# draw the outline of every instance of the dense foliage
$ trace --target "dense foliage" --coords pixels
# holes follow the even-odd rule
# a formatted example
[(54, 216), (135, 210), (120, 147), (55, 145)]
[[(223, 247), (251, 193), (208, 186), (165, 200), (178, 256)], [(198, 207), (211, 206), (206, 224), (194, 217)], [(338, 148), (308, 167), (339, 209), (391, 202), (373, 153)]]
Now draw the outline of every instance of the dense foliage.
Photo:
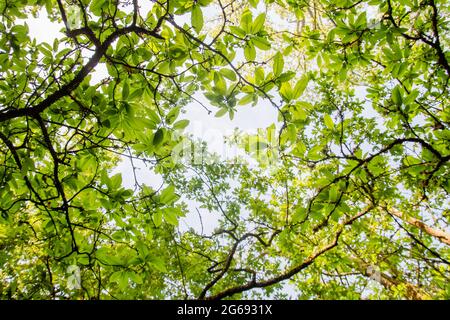
[[(450, 116), (448, 84), (450, 75), (449, 3), (444, 0), (154, 0), (1, 0), (0, 13), (0, 297), (4, 299), (43, 299), (262, 298), (266, 297), (310, 299), (450, 299), (450, 201)], [(189, 102), (211, 111), (211, 117), (233, 117), (242, 105), (268, 103), (279, 112), (272, 125), (253, 135), (237, 132), (229, 141), (243, 150), (247, 156), (226, 160), (208, 153), (206, 146), (182, 133), (189, 123), (181, 113)], [(50, 44), (30, 38), (27, 18), (46, 14), (62, 35)], [(163, 183), (158, 189), (144, 184), (137, 178), (148, 170), (162, 175)], [(123, 177), (115, 169), (120, 161), (127, 161), (134, 175)], [(102, 65), (108, 70), (102, 81), (94, 81), (91, 74)], [(205, 220), (216, 221), (214, 231), (203, 230)], [(133, 189), (123, 188), (123, 179), (135, 181)], [(182, 227), (181, 221), (190, 222), (190, 228)]]

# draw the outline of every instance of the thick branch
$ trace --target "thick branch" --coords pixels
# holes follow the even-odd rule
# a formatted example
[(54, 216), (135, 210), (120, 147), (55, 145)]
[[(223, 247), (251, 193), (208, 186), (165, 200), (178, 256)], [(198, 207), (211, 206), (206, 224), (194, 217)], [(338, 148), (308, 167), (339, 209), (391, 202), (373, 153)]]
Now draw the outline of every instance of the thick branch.
[(279, 275), (269, 279), (258, 282), (253, 280), (245, 284), (229, 288), (212, 296), (205, 298), (211, 300), (221, 299), (256, 288), (262, 288), (267, 287), (288, 279), (295, 275), (310, 265), (319, 257), (323, 254), (334, 248), (338, 243), (339, 238), (344, 230), (345, 226), (350, 225), (356, 220), (368, 213), (374, 207), (370, 204), (369, 206), (342, 224), (340, 229), (336, 232), (334, 238), (330, 243), (318, 250), (313, 253), (300, 264), (294, 267)]
[(407, 216), (398, 210), (394, 208), (389, 208), (388, 211), (393, 215), (401, 219), (409, 224), (418, 228), (425, 232), (429, 235), (436, 238), (443, 243), (450, 246), (450, 234), (441, 230), (434, 228), (433, 228), (426, 224), (422, 221), (413, 217)]
[(406, 289), (406, 298), (414, 300), (425, 300), (430, 299), (430, 296), (420, 288), (408, 282), (398, 280), (392, 277), (385, 273), (375, 270), (377, 269), (362, 260), (362, 259), (350, 256), (350, 259), (355, 263), (362, 274), (379, 283), (387, 289), (391, 290), (395, 287), (399, 285), (404, 285)]
[(77, 88), (85, 78), (96, 66), (104, 55), (111, 44), (121, 36), (130, 33), (144, 34), (161, 39), (161, 36), (157, 34), (155, 30), (150, 30), (137, 26), (129, 26), (115, 31), (100, 45), (96, 48), (95, 52), (88, 62), (81, 69), (72, 80), (50, 95), (38, 104), (35, 106), (28, 108), (10, 110), (0, 114), (0, 122), (2, 122), (19, 117), (26, 116), (30, 116), (35, 117), (60, 99), (70, 94), (70, 92)]
[(252, 235), (250, 234), (246, 234), (236, 241), (231, 249), (225, 262), (225, 265), (219, 274), (212, 280), (206, 285), (199, 296), (199, 299), (204, 299), (206, 295), (207, 292), (223, 277), (230, 267), (235, 253), (240, 243)]

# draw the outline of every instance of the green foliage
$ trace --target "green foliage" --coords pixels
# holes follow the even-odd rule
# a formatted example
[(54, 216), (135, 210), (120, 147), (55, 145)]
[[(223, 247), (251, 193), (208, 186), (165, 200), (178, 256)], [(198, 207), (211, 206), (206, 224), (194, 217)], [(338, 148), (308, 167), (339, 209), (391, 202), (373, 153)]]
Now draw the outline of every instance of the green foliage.
[[(145, 0), (122, 2), (103, 0), (69, 2), (46, 0), (23, 1), (15, 0), (0, 2), (0, 297), (6, 299), (41, 299), (286, 298), (285, 281), (290, 278), (293, 298), (308, 299), (449, 299), (449, 221), (450, 165), (449, 54), (448, 5), (446, 1), (390, 1), (304, 0), (229, 2), (207, 0), (150, 2)], [(238, 133), (229, 140), (247, 155), (228, 161), (208, 153), (205, 144), (191, 141), (184, 133), (190, 122), (181, 116), (187, 103), (201, 103), (204, 95), (211, 116), (233, 118), (241, 106), (251, 104), (257, 109), (261, 100), (277, 109), (279, 118), (255, 134)], [(62, 22), (60, 37), (51, 43), (32, 40), (26, 19), (45, 12), (53, 23)], [(185, 141), (190, 146), (182, 151), (201, 160), (185, 163), (173, 155)], [(149, 171), (164, 177), (160, 186), (142, 184)], [(99, 82), (92, 81), (92, 72), (104, 65), (108, 74)], [(120, 163), (128, 163), (129, 172), (118, 173)], [(79, 15), (79, 27), (71, 22), (73, 12)]]

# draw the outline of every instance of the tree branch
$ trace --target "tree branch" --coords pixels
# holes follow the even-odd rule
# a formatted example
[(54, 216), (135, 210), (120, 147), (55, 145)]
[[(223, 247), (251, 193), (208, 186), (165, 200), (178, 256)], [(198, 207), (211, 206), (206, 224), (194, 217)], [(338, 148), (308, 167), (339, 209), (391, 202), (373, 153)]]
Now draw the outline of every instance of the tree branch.
[[(154, 30), (150, 30), (137, 26), (130, 26), (117, 30), (107, 37), (105, 41), (99, 45), (97, 47), (93, 55), (86, 64), (81, 69), (72, 80), (50, 95), (34, 107), (10, 110), (2, 113), (0, 113), (0, 122), (2, 122), (19, 117), (26, 116), (36, 117), (40, 113), (62, 98), (70, 94), (70, 92), (77, 88), (85, 78), (96, 66), (104, 55), (111, 44), (121, 36), (129, 33), (144, 34), (160, 39), (163, 38)], [(83, 27), (83, 32), (74, 30), (72, 33), (77, 33), (89, 34)]]
[(374, 206), (370, 205), (363, 210), (348, 220), (341, 224), (341, 228), (336, 232), (334, 238), (330, 243), (313, 253), (300, 264), (275, 277), (258, 282), (253, 280), (245, 284), (229, 288), (212, 296), (205, 298), (208, 300), (216, 300), (221, 299), (256, 288), (264, 288), (273, 285), (290, 278), (309, 266), (320, 256), (337, 246), (339, 238), (344, 230), (345, 226), (350, 225), (356, 220), (363, 216), (372, 210)]

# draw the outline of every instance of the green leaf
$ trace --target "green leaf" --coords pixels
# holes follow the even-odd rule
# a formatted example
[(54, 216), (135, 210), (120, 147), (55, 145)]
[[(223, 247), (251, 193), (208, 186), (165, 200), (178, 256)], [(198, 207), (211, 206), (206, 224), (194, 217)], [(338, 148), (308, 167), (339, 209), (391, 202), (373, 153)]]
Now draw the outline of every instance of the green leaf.
[(282, 73), (284, 66), (284, 60), (283, 55), (279, 52), (277, 52), (274, 57), (273, 60), (273, 72), (275, 76), (276, 77), (277, 77)]
[(295, 77), (295, 72), (289, 71), (284, 73), (283, 73), (278, 77), (277, 81), (281, 83), (281, 82), (285, 82), (289, 81), (293, 78)]
[(200, 33), (203, 27), (204, 22), (203, 18), (203, 14), (201, 9), (199, 5), (194, 5), (192, 10), (191, 17), (191, 23), (194, 29), (197, 33)]
[(131, 271), (132, 272), (128, 272), (128, 276), (130, 280), (131, 279), (134, 283), (138, 284), (142, 284), (143, 282), (143, 278), (142, 280), (141, 276), (136, 273)]
[(161, 257), (153, 256), (151, 258), (150, 256), (149, 262), (155, 269), (161, 272), (162, 272), (166, 273), (167, 271), (166, 265), (164, 261)]
[(164, 218), (166, 221), (168, 223), (172, 225), (177, 226), (178, 224), (178, 218), (176, 213), (169, 208), (168, 209), (163, 212), (165, 212), (164, 217)]
[(296, 209), (292, 217), (292, 223), (294, 223), (302, 221), (306, 218), (307, 212), (305, 208), (301, 207), (300, 207)]
[(252, 14), (250, 10), (246, 9), (245, 9), (241, 15), (240, 26), (245, 32), (247, 34), (251, 33), (252, 21)]
[(120, 282), (122, 277), (123, 277), (123, 272), (121, 271), (117, 271), (113, 273), (112, 273), (109, 279), (109, 281), (118, 283)]
[(162, 61), (158, 66), (157, 71), (162, 74), (164, 74), (166, 75), (171, 73), (170, 66), (170, 61)]
[(251, 40), (252, 44), (256, 47), (261, 50), (269, 50), (271, 47), (270, 42), (264, 38), (255, 36)]
[(254, 61), (256, 57), (256, 52), (255, 48), (251, 43), (247, 43), (247, 44), (244, 49), (244, 55), (248, 62), (249, 61)]
[(164, 133), (163, 129), (159, 128), (155, 133), (153, 137), (153, 141), (152, 142), (154, 146), (159, 146), (159, 144), (163, 141), (164, 135)]
[(117, 283), (120, 289), (121, 290), (125, 290), (128, 286), (128, 281), (129, 279), (128, 272), (124, 271), (115, 271), (110, 277), (109, 281)]
[(265, 22), (266, 17), (266, 13), (262, 13), (256, 17), (252, 24), (251, 32), (254, 34), (255, 34), (262, 30), (263, 27)]
[(254, 8), (257, 8), (257, 6), (259, 2), (259, 0), (249, 0), (250, 5)]
[(238, 103), (240, 105), (245, 105), (249, 103), (253, 102), (253, 96), (255, 95), (251, 94), (248, 94), (246, 95), (239, 100)]
[(222, 109), (218, 109), (220, 110), (216, 112), (215, 117), (221, 117), (227, 113), (228, 111), (228, 109), (226, 108), (220, 108)]
[(98, 16), (102, 15), (101, 14), (101, 10), (105, 5), (106, 0), (93, 0), (91, 3), (90, 8), (93, 13)]
[(397, 86), (393, 89), (392, 94), (392, 100), (397, 106), (401, 106), (402, 104), (402, 94), (401, 94), (399, 86)]
[(303, 93), (307, 86), (309, 81), (309, 77), (306, 75), (304, 75), (296, 84), (293, 91), (293, 99), (298, 99)]
[(126, 100), (128, 98), (129, 94), (129, 86), (128, 81), (125, 81), (123, 85), (122, 92), (122, 100)]
[(306, 119), (307, 118), (307, 114), (304, 107), (300, 104), (297, 104), (296, 108), (294, 109), (293, 114), (294, 119), (297, 119), (302, 121)]
[(226, 82), (220, 72), (214, 72), (214, 83), (217, 90), (219, 94), (224, 95), (226, 95), (227, 89)]
[(233, 120), (234, 116), (234, 111), (231, 109), (229, 109), (228, 116), (229, 114), (229, 119), (232, 120)]
[(408, 95), (406, 99), (404, 99), (404, 103), (406, 104), (410, 104), (414, 103), (415, 99), (419, 96), (420, 92), (417, 90), (412, 90)]
[(181, 110), (181, 107), (175, 107), (171, 109), (170, 110), (166, 116), (166, 121), (168, 124), (172, 124), (177, 118)]
[(329, 191), (329, 200), (332, 202), (336, 202), (338, 199), (338, 191), (339, 191), (337, 186), (335, 185), (331, 187)]
[(334, 123), (332, 118), (329, 114), (325, 114), (324, 117), (324, 122), (327, 128), (332, 129), (334, 128)]
[(154, 212), (152, 216), (152, 219), (156, 227), (157, 227), (161, 226), (162, 222), (162, 211), (160, 210), (158, 210)]
[(152, 124), (160, 123), (161, 121), (160, 117), (159, 116), (155, 111), (150, 109), (146, 109), (146, 113), (147, 112), (150, 119), (147, 121), (152, 122), (154, 123)]
[(289, 82), (283, 82), (281, 86), (279, 92), (282, 97), (287, 101), (289, 102), (290, 101), (293, 99), (293, 91), (291, 86)]
[(148, 247), (145, 243), (145, 242), (139, 240), (139, 241), (136, 242), (135, 246), (138, 251), (140, 257), (141, 256), (143, 258), (147, 257), (149, 253), (149, 251)]
[(168, 204), (172, 204), (178, 197), (175, 193), (175, 187), (172, 185), (170, 185), (162, 191), (160, 195), (160, 199), (161, 203)]
[(141, 98), (143, 93), (143, 89), (141, 88), (137, 88), (139, 89), (136, 89), (132, 91), (131, 92), (128, 97), (128, 101), (130, 101), (134, 100), (138, 98)]
[(214, 0), (198, 0), (196, 1), (199, 5), (203, 6), (207, 6)]
[(258, 84), (262, 82), (263, 80), (264, 82), (264, 69), (261, 67), (259, 67), (255, 69), (255, 82)]
[(244, 38), (246, 36), (246, 32), (241, 28), (236, 26), (230, 26), (230, 30), (231, 34), (232, 34), (240, 38)]
[(183, 129), (187, 127), (189, 125), (190, 121), (188, 120), (180, 120), (173, 124), (173, 128), (176, 129)]
[(236, 81), (237, 77), (236, 78), (236, 74), (233, 70), (225, 68), (223, 68), (219, 70), (220, 74), (221, 74), (228, 79), (232, 81)]
[(318, 146), (315, 146), (308, 151), (308, 157), (309, 159), (314, 161), (318, 160), (322, 158), (321, 152), (323, 148), (321, 145), (316, 145)]
[(108, 187), (113, 190), (117, 190), (117, 189), (121, 188), (122, 184), (122, 177), (121, 173), (118, 173), (111, 177), (110, 176)]

